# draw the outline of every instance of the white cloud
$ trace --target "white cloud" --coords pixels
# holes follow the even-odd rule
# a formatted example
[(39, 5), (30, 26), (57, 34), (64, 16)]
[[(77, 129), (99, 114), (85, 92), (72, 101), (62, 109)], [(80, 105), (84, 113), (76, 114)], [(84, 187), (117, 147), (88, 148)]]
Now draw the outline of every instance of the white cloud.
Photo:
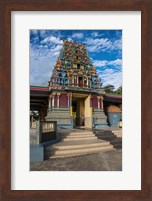
[(63, 45), (58, 45), (53, 48), (51, 48), (51, 52), (59, 52), (61, 50), (62, 46)]
[(115, 60), (110, 61), (106, 60), (93, 60), (93, 62), (94, 66), (98, 67), (111, 66), (117, 66), (121, 67), (122, 65), (122, 60), (121, 59), (117, 59)]
[(86, 38), (86, 43), (88, 47), (89, 48), (87, 48), (89, 52), (96, 52), (114, 50), (120, 50), (122, 47), (122, 43), (121, 39), (113, 41), (111, 41), (107, 38), (98, 38), (92, 39), (94, 38), (88, 38), (87, 40)]
[(103, 35), (105, 34), (100, 34), (97, 32), (93, 32), (90, 34), (94, 37), (98, 37)]
[(68, 37), (68, 39), (67, 37), (68, 41), (74, 41), (72, 39)]
[[(47, 37), (43, 40), (40, 43), (40, 44), (33, 46), (30, 47), (30, 84), (33, 85), (40, 85), (45, 86), (47, 85), (49, 80), (52, 73), (52, 70), (56, 62), (57, 57), (59, 56), (60, 50), (61, 50), (63, 41), (59, 39), (61, 38), (58, 37), (51, 36)], [(45, 33), (46, 32), (42, 33), (45, 34)]]
[(59, 52), (54, 52), (53, 55), (51, 51), (50, 51), (45, 55), (44, 56), (40, 54), (40, 57), (37, 51), (37, 53), (34, 52), (36, 51), (31, 48), (30, 57), (30, 84), (33, 85), (47, 86), (49, 80), (52, 73), (53, 68), (56, 62), (57, 57), (59, 54)]
[(106, 60), (101, 60), (103, 61), (98, 60), (94, 60), (93, 62), (94, 66), (99, 67), (101, 67), (106, 66), (108, 61)]
[(61, 41), (60, 38), (53, 36), (49, 36), (51, 37), (46, 37), (45, 39), (41, 41), (41, 44), (47, 44), (49, 42), (53, 43), (58, 45), (58, 44), (62, 45), (63, 43), (62, 39)]
[(122, 64), (122, 60), (120, 59), (115, 59), (117, 60), (109, 61), (108, 65), (119, 66), (123, 65)]
[(84, 37), (83, 33), (74, 33), (72, 36), (72, 38), (76, 38), (81, 39)]
[(104, 86), (108, 84), (110, 84), (116, 87), (114, 88), (116, 89), (121, 86), (122, 86), (122, 72), (120, 71), (118, 72), (113, 69), (107, 69), (103, 71), (98, 71), (98, 74), (102, 81), (103, 85)]
[(59, 56), (60, 51), (58, 51), (53, 53), (52, 52), (52, 56)]
[[(116, 87), (114, 88), (116, 89), (122, 85), (122, 61), (121, 59), (117, 59), (115, 60), (110, 61), (106, 60), (101, 61), (99, 60), (94, 60), (93, 63), (97, 68), (98, 66), (97, 73), (100, 78), (101, 78), (103, 85), (104, 86), (108, 84), (110, 84)], [(102, 67), (107, 67), (106, 69)]]

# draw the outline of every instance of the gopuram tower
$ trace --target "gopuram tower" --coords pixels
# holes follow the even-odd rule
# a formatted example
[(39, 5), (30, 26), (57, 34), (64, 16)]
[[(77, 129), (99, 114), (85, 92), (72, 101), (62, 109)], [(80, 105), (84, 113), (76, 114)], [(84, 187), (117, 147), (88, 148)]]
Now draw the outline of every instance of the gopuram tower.
[(94, 67), (89, 57), (86, 49), (86, 45), (66, 40), (64, 40), (62, 49), (53, 70), (52, 75), (49, 82), (49, 91), (50, 91), (48, 112), (45, 120), (53, 121), (57, 121), (58, 128), (72, 128), (76, 127), (97, 128), (102, 128), (107, 126), (107, 118), (103, 110), (103, 95), (104, 93), (101, 88), (102, 85), (101, 80), (98, 76)]

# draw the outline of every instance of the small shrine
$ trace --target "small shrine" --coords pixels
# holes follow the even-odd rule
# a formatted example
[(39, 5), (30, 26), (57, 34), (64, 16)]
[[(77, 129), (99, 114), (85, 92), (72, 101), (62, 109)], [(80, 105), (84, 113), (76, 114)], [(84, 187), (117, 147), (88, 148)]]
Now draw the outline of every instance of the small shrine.
[(95, 67), (92, 63), (87, 52), (85, 44), (81, 44), (76, 42), (72, 42), (67, 40), (63, 40), (63, 45), (60, 53), (52, 72), (52, 76), (50, 77), (49, 86), (50, 95), (49, 98), (48, 110), (46, 120), (57, 121), (57, 126), (60, 128), (71, 128), (75, 127), (96, 128), (101, 128), (107, 126), (107, 118), (103, 110), (103, 99), (104, 91), (102, 91), (102, 85), (101, 80), (97, 75)]

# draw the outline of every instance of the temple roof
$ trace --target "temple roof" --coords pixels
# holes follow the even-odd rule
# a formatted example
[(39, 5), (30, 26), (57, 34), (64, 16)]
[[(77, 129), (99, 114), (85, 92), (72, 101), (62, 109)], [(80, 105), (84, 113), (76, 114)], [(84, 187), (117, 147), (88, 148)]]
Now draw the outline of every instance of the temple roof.
[[(49, 97), (49, 87), (39, 86), (30, 86), (30, 96), (36, 96), (34, 95), (40, 94), (40, 96), (45, 96)], [(122, 101), (122, 97), (121, 95), (109, 94), (105, 94), (104, 96), (104, 100), (106, 101), (117, 102), (115, 101), (120, 101), (120, 102)]]
[(86, 49), (86, 45), (81, 43), (74, 42), (66, 40), (63, 40), (63, 45), (56, 63), (53, 69), (52, 75), (49, 82), (49, 86), (50, 90), (55, 88), (59, 89), (68, 88), (88, 88), (96, 90), (101, 88), (102, 85), (101, 80), (98, 76), (89, 56)]

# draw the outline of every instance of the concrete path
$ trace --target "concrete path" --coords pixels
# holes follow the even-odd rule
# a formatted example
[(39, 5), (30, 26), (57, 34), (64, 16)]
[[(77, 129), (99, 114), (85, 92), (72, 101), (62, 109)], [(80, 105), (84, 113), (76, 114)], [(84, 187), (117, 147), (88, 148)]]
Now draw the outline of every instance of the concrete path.
[(102, 152), (78, 156), (74, 156), (62, 158), (56, 158), (47, 160), (42, 162), (36, 163), (31, 163), (30, 168), (31, 171), (121, 171), (122, 169), (122, 151), (120, 150), (110, 150), (112, 151)]

